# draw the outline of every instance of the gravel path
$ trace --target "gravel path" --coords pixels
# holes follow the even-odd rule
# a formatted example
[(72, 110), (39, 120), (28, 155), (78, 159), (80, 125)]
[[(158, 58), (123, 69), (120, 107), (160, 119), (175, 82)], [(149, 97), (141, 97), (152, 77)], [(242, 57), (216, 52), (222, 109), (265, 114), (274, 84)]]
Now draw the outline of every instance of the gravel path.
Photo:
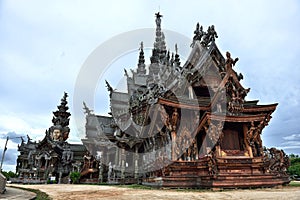
[(161, 190), (155, 189), (151, 190), (135, 189), (127, 188), (123, 187), (109, 186), (87, 185), (81, 185), (59, 184), (53, 185), (50, 184), (46, 185), (14, 185), (20, 187), (38, 189), (46, 193), (55, 200), (79, 200), (91, 199), (112, 200), (126, 200), (130, 199), (147, 200), (158, 200), (162, 199), (167, 200), (184, 200), (197, 199), (201, 200), (220, 199), (226, 199), (230, 200), (237, 199), (242, 199), (246, 200), (251, 199), (257, 199), (272, 200), (276, 199), (299, 200), (300, 198), (300, 187), (284, 187), (280, 189), (270, 189), (236, 190), (229, 190), (213, 192), (214, 191), (191, 191)]

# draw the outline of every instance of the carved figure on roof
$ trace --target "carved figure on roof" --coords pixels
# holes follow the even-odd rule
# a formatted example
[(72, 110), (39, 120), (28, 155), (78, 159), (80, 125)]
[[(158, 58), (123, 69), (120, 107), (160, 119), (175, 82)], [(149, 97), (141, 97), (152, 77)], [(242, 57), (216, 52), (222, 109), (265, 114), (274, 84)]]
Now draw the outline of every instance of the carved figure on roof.
[(162, 17), (164, 16), (160, 14), (160, 12), (156, 13), (155, 12), (156, 18), (156, 25), (160, 27), (161, 23), (161, 17)]
[(199, 23), (197, 23), (196, 28), (196, 30), (194, 32), (195, 35), (194, 35), (192, 44), (190, 45), (192, 48), (197, 40), (200, 41), (201, 41), (201, 40), (205, 33), (203, 30), (203, 26), (201, 25), (200, 27)]
[(210, 26), (209, 26), (207, 31), (206, 33), (204, 32), (201, 43), (202, 46), (207, 47), (208, 47), (210, 43), (215, 41), (215, 38), (218, 38), (218, 36), (214, 28), (214, 25)]
[(232, 67), (235, 66), (236, 62), (240, 59), (238, 58), (232, 59), (231, 56), (230, 52), (227, 51), (226, 54), (226, 59), (225, 63), (226, 69), (227, 70), (234, 68)]
[[(202, 40), (200, 44), (205, 47), (207, 47), (208, 46), (210, 41), (209, 40), (209, 34), (208, 33), (204, 33), (203, 38), (202, 36)], [(209, 28), (210, 30), (210, 27)]]
[(111, 95), (111, 94), (113, 91), (113, 89), (110, 85), (107, 80), (105, 80), (106, 86), (109, 92), (110, 92), (110, 97)]
[[(28, 134), (27, 135), (27, 142), (31, 142), (32, 139), (30, 138)], [(23, 138), (21, 137), (22, 142), (23, 140)]]
[(126, 69), (124, 69), (124, 75), (127, 77), (129, 77), (128, 73)]
[(20, 137), (21, 139), (21, 144), (24, 143), (24, 140), (22, 136)]
[(87, 103), (83, 102), (83, 107), (84, 105), (83, 109), (85, 110), (84, 113), (88, 115), (92, 115), (93, 110), (89, 109), (86, 104)]
[(214, 25), (212, 25), (208, 28), (209, 42), (212, 42), (216, 40), (214, 39), (219, 37), (218, 36), (216, 30), (215, 32)]

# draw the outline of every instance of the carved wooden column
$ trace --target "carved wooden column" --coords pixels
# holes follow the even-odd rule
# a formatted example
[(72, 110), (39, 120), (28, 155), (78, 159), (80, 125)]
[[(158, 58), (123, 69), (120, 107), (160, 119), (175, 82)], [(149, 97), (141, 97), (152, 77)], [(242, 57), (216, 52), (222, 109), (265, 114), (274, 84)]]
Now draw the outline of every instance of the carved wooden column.
[(103, 169), (102, 160), (101, 159), (103, 158), (100, 158), (99, 164), (98, 169), (99, 167), (98, 181), (100, 183), (104, 182), (103, 181)]
[(125, 164), (126, 158), (125, 149), (122, 148), (121, 151), (121, 179), (123, 179), (124, 181), (125, 177)]
[(110, 159), (109, 155), (110, 157), (110, 151), (109, 147), (107, 148), (106, 149), (106, 163), (112, 162), (110, 160)]
[(171, 132), (172, 138), (172, 154), (171, 152), (172, 156), (172, 161), (176, 161), (177, 160), (176, 147), (177, 146), (176, 143), (176, 132), (174, 131)]
[(216, 155), (217, 157), (221, 157), (222, 156), (221, 151), (220, 145), (216, 145), (215, 149), (216, 147)]
[(59, 173), (59, 177), (58, 184), (61, 184), (62, 172), (61, 170)]
[(253, 158), (253, 154), (251, 146), (248, 144), (247, 137), (248, 128), (246, 124), (243, 124), (243, 128), (244, 138), (244, 143), (246, 147), (247, 152), (248, 151), (250, 159), (251, 158)]
[(135, 179), (138, 178), (138, 170), (139, 172), (138, 167), (138, 148), (139, 147), (135, 146), (135, 152), (133, 160), (134, 172), (134, 177)]
[(114, 165), (113, 169), (115, 170), (114, 175), (114, 182), (117, 175), (116, 172), (119, 168), (118, 161), (119, 157), (119, 153), (118, 149), (119, 149), (117, 146), (113, 149), (115, 149), (115, 154), (114, 163), (113, 167)]

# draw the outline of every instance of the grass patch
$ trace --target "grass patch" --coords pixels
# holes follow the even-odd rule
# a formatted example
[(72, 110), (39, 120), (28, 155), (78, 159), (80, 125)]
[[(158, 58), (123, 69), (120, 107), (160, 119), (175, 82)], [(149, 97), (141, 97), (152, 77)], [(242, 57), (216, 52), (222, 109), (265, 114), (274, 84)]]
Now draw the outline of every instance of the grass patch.
[(129, 185), (113, 185), (119, 187), (123, 187), (133, 189), (139, 189), (148, 190), (152, 190), (157, 189), (149, 186), (148, 186), (136, 184), (133, 184)]
[(49, 195), (44, 192), (41, 191), (36, 189), (27, 188), (12, 186), (8, 186), (11, 187), (24, 190), (29, 191), (35, 193), (36, 193), (36, 197), (35, 200), (51, 200), (53, 199), (49, 197)]
[(300, 182), (291, 181), (288, 186), (296, 187), (300, 187)]

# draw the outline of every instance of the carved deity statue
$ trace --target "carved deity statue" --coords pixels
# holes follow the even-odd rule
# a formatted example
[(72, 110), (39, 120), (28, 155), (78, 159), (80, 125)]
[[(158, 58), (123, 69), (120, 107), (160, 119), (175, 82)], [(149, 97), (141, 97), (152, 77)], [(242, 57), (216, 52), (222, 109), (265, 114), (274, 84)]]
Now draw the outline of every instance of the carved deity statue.
[(215, 41), (215, 38), (219, 38), (218, 37), (216, 30), (215, 32), (214, 25), (213, 25), (209, 27), (208, 32), (209, 38), (209, 42)]
[(253, 135), (257, 128), (255, 127), (254, 122), (253, 120), (251, 123), (251, 126), (247, 132), (247, 136), (246, 140), (248, 144), (248, 145), (252, 146), (252, 142), (251, 141), (253, 137)]
[(161, 25), (161, 20), (162, 14), (161, 16), (160, 12), (156, 13), (155, 12), (156, 18), (156, 24), (159, 28)]
[(194, 34), (195, 34), (193, 38), (193, 43), (190, 45), (192, 48), (197, 40), (200, 41), (201, 41), (201, 40), (205, 33), (203, 30), (203, 26), (200, 26), (198, 22), (197, 24), (196, 27), (196, 31), (195, 29)]
[(176, 109), (175, 107), (173, 112), (171, 121), (172, 129), (175, 130), (177, 125), (179, 115), (177, 111), (177, 107)]
[(235, 67), (236, 62), (240, 59), (238, 58), (233, 59), (232, 60), (231, 55), (227, 50), (226, 55), (226, 62), (225, 60), (226, 70), (227, 70), (231, 69), (234, 65)]

